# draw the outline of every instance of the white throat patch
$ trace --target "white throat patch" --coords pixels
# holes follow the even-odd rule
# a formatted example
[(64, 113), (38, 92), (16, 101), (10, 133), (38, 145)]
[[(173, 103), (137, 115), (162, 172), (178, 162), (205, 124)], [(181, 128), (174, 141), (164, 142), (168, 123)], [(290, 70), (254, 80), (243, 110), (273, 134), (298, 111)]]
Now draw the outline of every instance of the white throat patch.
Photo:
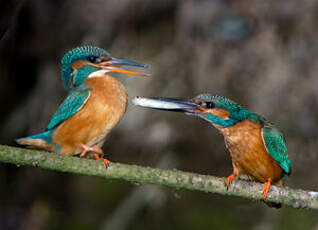
[(93, 72), (90, 74), (89, 74), (88, 78), (99, 77), (104, 77), (108, 71), (109, 73), (110, 71), (103, 69), (101, 70), (100, 70)]

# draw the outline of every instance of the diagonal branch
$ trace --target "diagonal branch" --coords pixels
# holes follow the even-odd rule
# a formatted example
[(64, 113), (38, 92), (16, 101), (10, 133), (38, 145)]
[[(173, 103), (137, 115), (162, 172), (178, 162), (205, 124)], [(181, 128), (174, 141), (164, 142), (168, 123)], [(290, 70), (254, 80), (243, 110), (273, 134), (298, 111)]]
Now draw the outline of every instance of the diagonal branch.
[[(211, 193), (215, 193), (223, 195), (230, 195), (255, 200), (260, 200), (263, 188), (263, 184), (239, 180), (234, 181), (230, 186), (228, 190), (225, 185), (225, 179), (212, 176), (202, 175), (174, 170), (166, 170), (140, 166), (115, 163), (111, 163), (107, 170), (103, 163), (99, 161), (78, 158), (74, 157), (62, 156), (57, 154), (0, 145), (0, 161), (20, 165), (26, 165), (35, 166), (56, 171), (80, 174), (91, 176), (97, 176), (110, 179), (118, 179), (146, 184), (155, 184), (162, 185), (178, 189), (183, 189), (201, 191)], [(279, 187), (273, 186), (269, 192), (267, 200), (272, 202), (279, 203), (296, 208), (302, 208), (318, 210), (318, 192), (291, 189), (287, 187)]]

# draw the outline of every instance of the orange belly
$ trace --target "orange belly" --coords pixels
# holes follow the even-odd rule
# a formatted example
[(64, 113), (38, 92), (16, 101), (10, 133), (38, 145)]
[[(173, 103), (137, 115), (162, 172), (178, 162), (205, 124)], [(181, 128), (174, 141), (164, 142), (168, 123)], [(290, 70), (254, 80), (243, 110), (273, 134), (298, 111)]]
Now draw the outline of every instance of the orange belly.
[(274, 184), (282, 184), (283, 170), (268, 153), (264, 145), (261, 134), (262, 126), (253, 122), (246, 120), (233, 126), (225, 128), (217, 127), (225, 137), (225, 142), (228, 149), (231, 155), (234, 173), (238, 175), (245, 175), (250, 176), (256, 180), (263, 183), (271, 179)]
[(96, 77), (90, 78), (85, 81), (86, 86), (93, 88), (87, 101), (78, 112), (63, 122), (57, 129), (52, 136), (52, 140), (54, 145), (59, 147), (59, 153), (64, 154), (77, 154), (82, 150), (80, 146), (82, 144), (101, 147), (105, 140), (107, 135), (114, 126), (120, 121), (126, 110), (127, 102), (127, 95), (123, 85), (113, 77), (106, 75), (102, 77)]

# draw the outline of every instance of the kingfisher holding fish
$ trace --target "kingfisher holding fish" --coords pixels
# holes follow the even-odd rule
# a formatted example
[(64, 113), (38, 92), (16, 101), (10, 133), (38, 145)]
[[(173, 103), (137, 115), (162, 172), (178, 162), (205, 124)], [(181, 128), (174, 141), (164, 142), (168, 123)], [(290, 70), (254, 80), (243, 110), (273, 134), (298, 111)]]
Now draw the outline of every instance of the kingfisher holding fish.
[(69, 155), (75, 155), (80, 154), (80, 157), (90, 156), (89, 152), (91, 152), (94, 159), (103, 161), (107, 166), (109, 161), (103, 157), (104, 154), (101, 148), (106, 139), (107, 135), (112, 129), (121, 119), (126, 111), (127, 103), (127, 94), (123, 85), (108, 73), (117, 72), (125, 74), (140, 76), (149, 76), (148, 74), (131, 71), (118, 67), (119, 65), (123, 65), (147, 68), (150, 66), (130, 61), (118, 59), (110, 56), (108, 52), (101, 48), (90, 46), (82, 46), (73, 49), (65, 54), (61, 61), (62, 65), (62, 82), (64, 87), (69, 93), (67, 97), (55, 113), (48, 125), (45, 132), (32, 136), (16, 139), (17, 143), (32, 148), (55, 152), (60, 154)]
[[(233, 171), (231, 175), (226, 178), (225, 183), (228, 186), (235, 179), (241, 176), (246, 176), (264, 184), (262, 199), (265, 200), (272, 184), (282, 186), (286, 180), (287, 176), (291, 174), (291, 169), (290, 160), (287, 153), (287, 148), (282, 134), (273, 124), (261, 116), (247, 110), (233, 101), (222, 96), (210, 94), (202, 94), (190, 99), (162, 98), (149, 98), (137, 97), (133, 99), (133, 103), (140, 106), (156, 109), (183, 112), (188, 115), (197, 116), (209, 122), (223, 134), (226, 146), (230, 153), (232, 159)], [(270, 206), (275, 204), (268, 203)], [(276, 203), (276, 207), (280, 207)]]

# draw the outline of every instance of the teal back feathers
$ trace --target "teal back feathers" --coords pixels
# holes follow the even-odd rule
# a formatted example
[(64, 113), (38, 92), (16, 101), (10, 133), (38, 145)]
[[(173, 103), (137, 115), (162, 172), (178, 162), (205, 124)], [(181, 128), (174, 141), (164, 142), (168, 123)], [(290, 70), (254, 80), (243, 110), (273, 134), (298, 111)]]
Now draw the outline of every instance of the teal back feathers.
[[(27, 137), (15, 139), (15, 141), (19, 144), (33, 146), (42, 146), (42, 149), (49, 149), (52, 142), (52, 134), (56, 129), (58, 125), (74, 114), (84, 105), (88, 98), (90, 94), (91, 89), (83, 85), (79, 86), (79, 87), (72, 89), (67, 97), (60, 106), (53, 116), (50, 122), (47, 127), (46, 131), (42, 133)], [(54, 150), (58, 153), (58, 146), (54, 146)], [(43, 142), (39, 142), (38, 140), (43, 140)]]
[[(289, 158), (287, 153), (287, 149), (283, 136), (277, 128), (272, 125), (266, 125), (262, 130), (262, 135), (263, 141), (267, 151), (270, 155), (281, 167), (283, 169), (285, 173), (289, 175), (291, 172), (291, 167)], [(282, 178), (285, 179), (286, 177)]]
[[(62, 67), (62, 82), (65, 89), (69, 90), (81, 84), (76, 82), (77, 78), (74, 78), (77, 73), (72, 67), (72, 63), (78, 60), (88, 60), (90, 56), (91, 57), (101, 57), (101, 56), (110, 58), (110, 54), (106, 51), (103, 49), (97, 47), (91, 46), (80, 46), (82, 47), (78, 47), (71, 50), (65, 54), (61, 61)], [(87, 77), (89, 73), (97, 70), (98, 69), (89, 68), (82, 71), (82, 76), (78, 78), (81, 83), (84, 79), (80, 78), (84, 76), (84, 72), (86, 77)]]
[(69, 117), (76, 113), (85, 103), (88, 98), (90, 94), (91, 88), (87, 88), (84, 84), (70, 91), (69, 95), (67, 97), (59, 107), (58, 109), (53, 116), (47, 127), (47, 131), (53, 129)]

